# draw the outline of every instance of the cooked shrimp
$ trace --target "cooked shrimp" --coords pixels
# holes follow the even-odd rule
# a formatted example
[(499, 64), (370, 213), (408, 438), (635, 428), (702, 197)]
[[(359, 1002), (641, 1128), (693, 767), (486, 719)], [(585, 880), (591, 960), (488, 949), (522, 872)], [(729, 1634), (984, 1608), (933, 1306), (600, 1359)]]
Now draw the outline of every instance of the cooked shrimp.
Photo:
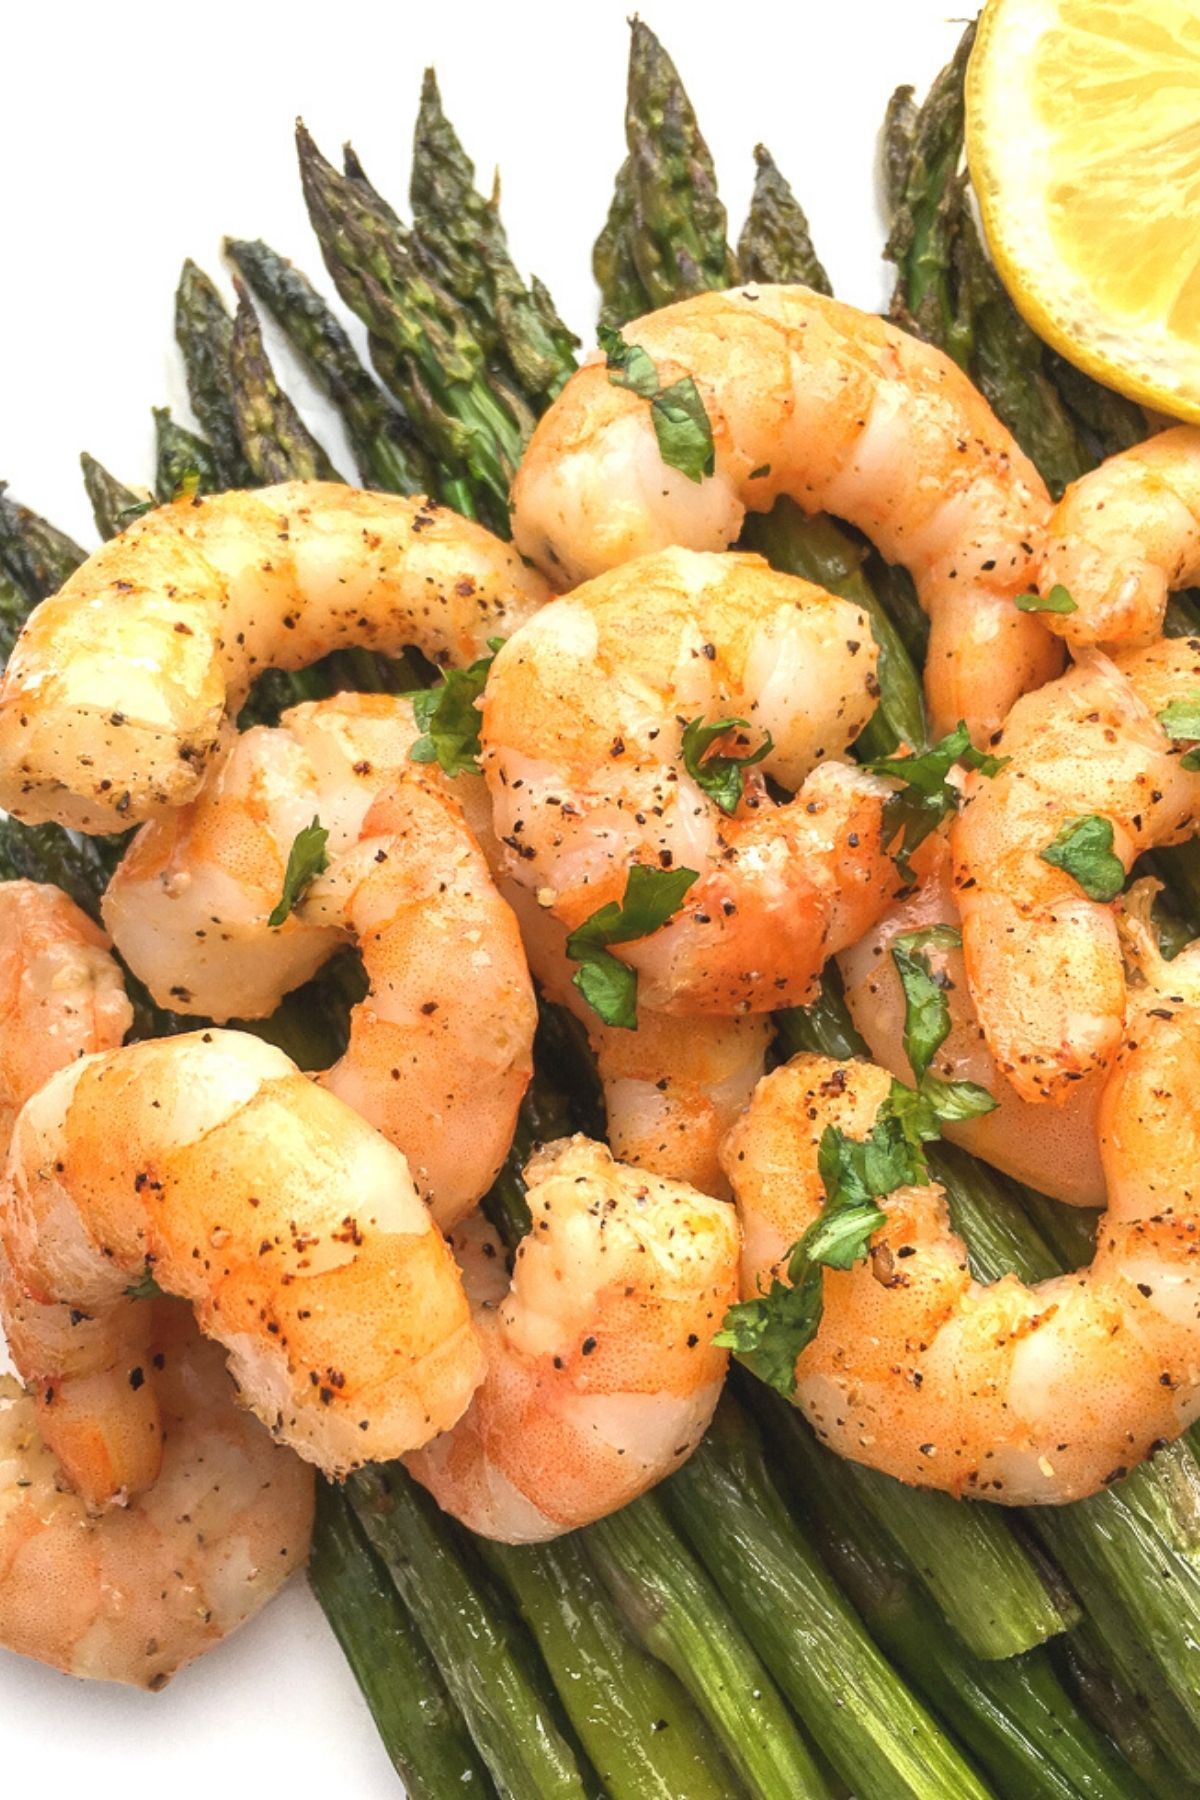
[[(1200, 1086), (1200, 960), (1183, 972), (1171, 963), (1133, 1008), (1129, 1035), (1101, 1108), (1102, 1150), (1109, 1205), (1091, 1267), (1028, 1287), (1011, 1275), (986, 1287), (971, 1278), (965, 1247), (953, 1230), (938, 1186), (903, 1187), (879, 1203), (887, 1216), (865, 1261), (847, 1272), (824, 1271), (824, 1312), (816, 1336), (797, 1358), (795, 1402), (836, 1452), (915, 1484), (1012, 1505), (1070, 1502), (1099, 1491), (1200, 1414), (1200, 1267), (1196, 1259), (1197, 1210), (1192, 1197), (1200, 1139), (1194, 1098)], [(892, 1077), (873, 1064), (801, 1056), (765, 1078), (724, 1152), (744, 1231), (742, 1293), (752, 1297), (770, 1273), (782, 1274), (790, 1248), (822, 1208), (817, 1146), (829, 1124), (860, 1140), (870, 1132)]]
[(155, 1485), (131, 1504), (94, 1517), (65, 1483), (58, 1462), (41, 1437), (36, 1407), (13, 1380), (0, 1377), (0, 1645), (71, 1674), (159, 1689), (179, 1670), (258, 1612), (307, 1557), (313, 1509), (313, 1470), (273, 1442), (259, 1423), (239, 1407), (220, 1352), (201, 1338), (186, 1308), (159, 1302), (144, 1308), (151, 1318), (148, 1336), (162, 1426), (162, 1465)]
[[(272, 1443), (259, 1424), (238, 1407), (219, 1349), (201, 1341), (186, 1308), (157, 1303), (138, 1308), (144, 1367), (153, 1369), (158, 1413), (149, 1420), (157, 1485), (127, 1507), (93, 1518), (84, 1500), (69, 1491), (62, 1468), (40, 1434), (37, 1404), (12, 1381), (0, 1377), (0, 1644), (74, 1674), (160, 1688), (172, 1674), (258, 1611), (306, 1557), (312, 1522), (312, 1469)], [(119, 1043), (129, 1022), (129, 1007), (102, 933), (57, 889), (16, 881), (0, 885), (4, 1001), (0, 1005), (0, 1055), (4, 1100), (0, 1116), (0, 1156), (7, 1150), (13, 1116), (54, 1071)], [(65, 1307), (37, 1307), (19, 1292), (0, 1250), (0, 1306), (19, 1346), (39, 1329), (94, 1336), (94, 1323)], [(86, 1430), (86, 1407), (75, 1411)]]
[[(123, 956), (162, 1004), (218, 1019), (266, 1016), (348, 938), (361, 947), (370, 993), (351, 1013), (347, 1052), (321, 1079), (402, 1149), (418, 1187), (443, 1226), (463, 1215), (491, 1185), (511, 1143), (519, 1101), (529, 1079), (536, 1010), (519, 933), (456, 802), (468, 779), (450, 781), (408, 758), (419, 734), (410, 699), (379, 695), (344, 695), (287, 711), (276, 729), (255, 729), (230, 742), (195, 802), (143, 827), (116, 873), (104, 901), (106, 921)], [(269, 926), (295, 835), (317, 815), (327, 831), (328, 869), (309, 886), (281, 928)]]
[(1169, 594), (1200, 579), (1200, 429), (1181, 424), (1112, 457), (1068, 487), (1050, 519), (1036, 586), (1046, 596), (1057, 584), (1065, 587), (1076, 608), (1072, 612), (1044, 614), (1046, 623), (1072, 645), (1145, 643), (1160, 635)]
[(1171, 741), (1156, 716), (1171, 702), (1200, 693), (1200, 640), (1175, 639), (1122, 653), (1113, 663), (1098, 654), (1016, 705), (995, 748), (1012, 760), (993, 779), (973, 777), (951, 835), (968, 979), (981, 1025), (998, 1065), (1022, 1099), (1064, 1101), (1072, 1084), (1109, 1065), (1120, 1041), (1126, 989), (1112, 907), (1089, 898), (1073, 875), (1043, 858), (1060, 832), (1093, 815), (1112, 826), (1114, 854), (1126, 870), (1143, 850), (1187, 838), (1200, 815), (1200, 775), (1182, 767), (1186, 744)]
[(84, 1053), (119, 1046), (133, 1019), (121, 973), (109, 954), (106, 937), (68, 897), (56, 887), (25, 881), (0, 882), (0, 1164), (9, 1140), (14, 1119), (27, 1098), (55, 1071)]
[(467, 663), (485, 653), (488, 638), (507, 635), (546, 598), (546, 588), (513, 551), (480, 527), (426, 501), (304, 482), (176, 502), (156, 509), (92, 555), (57, 594), (37, 607), (21, 633), (0, 686), (0, 805), (25, 821), (52, 819), (87, 832), (116, 830), (193, 799), (218, 748), (223, 719), (237, 711), (255, 675), (268, 666), (300, 668), (333, 649), (361, 643), (388, 652), (414, 643), (439, 665)]
[[(498, 653), (482, 698), (482, 763), (493, 801), (495, 833), (510, 852), (510, 872), (570, 929), (623, 893), (631, 864), (694, 870), (699, 876), (665, 927), (615, 952), (639, 971), (641, 1001), (650, 1011), (690, 1013), (759, 1011), (805, 1000), (826, 957), (861, 934), (897, 891), (897, 872), (883, 845), (882, 814), (887, 785), (838, 758), (858, 734), (874, 708), (876, 648), (861, 610), (795, 578), (773, 572), (757, 557), (671, 550), (621, 567), (541, 610)], [(745, 771), (745, 791), (733, 817), (726, 814), (685, 767), (682, 739), (688, 721), (728, 718), (746, 719), (748, 730), (730, 734), (729, 751), (743, 758), (773, 738), (764, 761)], [(766, 792), (764, 773), (798, 793), (789, 804), (776, 804)]]
[[(943, 1127), (944, 1135), (977, 1157), (1055, 1199), (1083, 1207), (1102, 1207), (1105, 1195), (1099, 1148), (1098, 1110), (1107, 1072), (1099, 1070), (1071, 1086), (1060, 1109), (1027, 1104), (1000, 1075), (983, 1035), (970, 994), (961, 949), (929, 947), (924, 953), (944, 986), (951, 1020), (951, 1031), (929, 1067), (941, 1079), (975, 1082), (999, 1102), (993, 1112)], [(891, 952), (897, 936), (937, 925), (960, 926), (952, 886), (948, 841), (940, 833), (926, 873), (917, 890), (900, 898), (873, 928), (838, 958), (847, 1004), (872, 1056), (900, 1080), (910, 1082), (913, 1076), (903, 1045), (906, 1003)]]
[(405, 1460), (441, 1506), (477, 1532), (509, 1542), (544, 1541), (615, 1510), (676, 1469), (700, 1440), (715, 1407), (725, 1372), (725, 1354), (710, 1342), (736, 1289), (738, 1244), (734, 1209), (688, 1188), (615, 1163), (605, 1147), (577, 1137), (542, 1148), (525, 1169), (533, 1228), (518, 1249), (507, 1296), (493, 1270), (504, 1270), (497, 1246), (480, 1223), (468, 1235), (472, 1287), (489, 1369), (460, 1424)]
[(612, 382), (603, 362), (591, 362), (573, 375), (532, 436), (514, 487), (514, 539), (558, 586), (586, 580), (624, 561), (675, 543), (699, 550), (722, 549), (738, 537), (746, 510), (766, 511), (785, 493), (808, 511), (825, 510), (859, 525), (890, 561), (908, 566), (932, 625), (926, 680), (934, 728), (943, 733), (964, 718), (980, 744), (999, 726), (1017, 697), (1056, 674), (1062, 656), (1037, 617), (1017, 611), (1012, 600), (1028, 586), (1050, 502), (1040, 476), (964, 374), (942, 353), (876, 317), (801, 287), (753, 287), (693, 297), (627, 325), (624, 336), (654, 359), (662, 387), (691, 375), (711, 423), (715, 454), (714, 477), (697, 483), (662, 461), (647, 400)]
[(43, 1434), (85, 1500), (102, 1505), (154, 1480), (161, 1441), (160, 1402), (146, 1343), (148, 1309), (125, 1296), (150, 1271), (161, 1289), (192, 1302), (203, 1331), (223, 1345), (243, 1399), (277, 1437), (332, 1474), (413, 1448), (458, 1419), (482, 1373), (482, 1357), (453, 1260), (396, 1151), (344, 1103), (307, 1080), (282, 1052), (248, 1035), (211, 1030), (84, 1057), (58, 1072), (27, 1102), (16, 1123), (0, 1205), (0, 1234), (16, 1286), (36, 1308), (36, 1318), (9, 1337), (15, 1362), (37, 1396)]

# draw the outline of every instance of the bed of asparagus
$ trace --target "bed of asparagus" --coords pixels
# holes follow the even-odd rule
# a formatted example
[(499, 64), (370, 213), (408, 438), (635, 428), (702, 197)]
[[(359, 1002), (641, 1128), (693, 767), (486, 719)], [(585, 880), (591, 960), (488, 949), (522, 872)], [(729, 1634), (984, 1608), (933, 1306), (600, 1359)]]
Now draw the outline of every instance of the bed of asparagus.
[[(623, 1800), (789, 1800), (853, 1794), (864, 1800), (1040, 1800), (1200, 1794), (1200, 1465), (1184, 1439), (1096, 1498), (1069, 1507), (1012, 1513), (913, 1489), (828, 1454), (785, 1402), (738, 1370), (701, 1448), (673, 1479), (616, 1515), (549, 1545), (511, 1548), (476, 1539), (439, 1513), (399, 1466), (374, 1468), (321, 1493), (310, 1580), (360, 1684), (388, 1753), (415, 1800), (470, 1793), (526, 1800), (592, 1794)], [(416, 124), (409, 225), (401, 221), (347, 146), (339, 171), (299, 127), (296, 140), (306, 202), (330, 279), (367, 331), (373, 375), (309, 279), (263, 242), (227, 242), (239, 296), (235, 315), (199, 267), (183, 267), (174, 320), (199, 435), (158, 410), (153, 490), (127, 487), (87, 454), (81, 462), (99, 533), (110, 537), (144, 506), (180, 493), (340, 474), (281, 387), (265, 348), (256, 302), (342, 418), (361, 482), (389, 491), (429, 493), (507, 535), (509, 481), (531, 427), (575, 366), (576, 344), (539, 281), (524, 282), (510, 258), (495, 196), (484, 196), (428, 74)], [(962, 81), (971, 32), (922, 105), (899, 89), (883, 129), (896, 319), (966, 367), (1056, 491), (1103, 456), (1146, 435), (1143, 415), (1048, 352), (1016, 315), (979, 241), (962, 164)], [(674, 65), (647, 26), (633, 23), (623, 161), (593, 257), (605, 321), (616, 325), (674, 299), (741, 280), (800, 281), (831, 291), (799, 203), (761, 145), (749, 218), (732, 248), (711, 158)], [(909, 581), (846, 527), (784, 503), (748, 524), (745, 540), (776, 564), (858, 599), (870, 612), (881, 647), (881, 707), (859, 748), (867, 756), (926, 743), (920, 676), (925, 627)], [(929, 1152), (979, 1276), (1039, 1279), (1091, 1256), (1089, 1219), (1028, 1192), (945, 1144)], [(533, 1141), (604, 1124), (594, 1071), (574, 1023), (546, 1009), (516, 1144), (486, 1206), (510, 1247), (527, 1225), (519, 1168)], [(0, 490), (0, 661), (28, 611), (83, 559), (83, 549)], [(56, 881), (93, 915), (122, 842), (0, 822), (0, 875)], [(338, 1055), (362, 973), (342, 956), (259, 1029), (313, 1068)], [(418, 656), (393, 661), (351, 650), (299, 674), (267, 673), (244, 717), (267, 722), (294, 701), (353, 687), (402, 692), (431, 678)], [(815, 1006), (779, 1016), (777, 1053), (864, 1054), (831, 974)], [(1200, 858), (1187, 846), (1158, 858), (1164, 942), (1177, 945), (1200, 930)], [(132, 985), (140, 1036), (191, 1028)], [(1171, 629), (1194, 629), (1200, 613), (1188, 595), (1173, 600)]]

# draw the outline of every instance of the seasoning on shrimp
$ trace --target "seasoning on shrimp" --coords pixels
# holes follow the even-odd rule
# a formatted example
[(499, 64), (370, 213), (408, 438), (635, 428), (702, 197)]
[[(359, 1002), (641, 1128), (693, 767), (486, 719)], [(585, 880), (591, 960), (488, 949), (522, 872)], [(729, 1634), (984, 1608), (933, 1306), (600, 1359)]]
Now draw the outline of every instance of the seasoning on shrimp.
[(220, 745), (223, 721), (236, 713), (254, 677), (267, 667), (300, 668), (337, 649), (359, 644), (392, 653), (414, 644), (439, 665), (467, 665), (485, 653), (489, 637), (507, 634), (547, 598), (545, 585), (512, 549), (475, 524), (427, 501), (318, 482), (296, 482), (261, 490), (185, 498), (156, 509), (90, 556), (59, 592), (36, 608), (19, 637), (0, 686), (0, 805), (27, 823), (50, 819), (92, 833), (119, 829), (193, 800)]
[(405, 1460), (441, 1506), (477, 1532), (512, 1543), (549, 1539), (618, 1509), (677, 1468), (703, 1436), (722, 1388), (727, 1358), (711, 1342), (725, 1309), (736, 1293), (738, 1238), (734, 1209), (685, 1187), (618, 1164), (603, 1146), (576, 1137), (541, 1148), (525, 1169), (533, 1228), (518, 1248), (509, 1288), (497, 1241), (484, 1221), (467, 1221), (462, 1250), (488, 1371), (460, 1423)]
[(1037, 570), (1037, 586), (1042, 597), (1058, 593), (1058, 606), (1043, 615), (1046, 625), (1073, 646), (1143, 644), (1161, 635), (1169, 594), (1200, 579), (1200, 428), (1181, 424), (1113, 456), (1069, 486), (1051, 516), (1046, 533), (1047, 542)]
[(908, 567), (932, 626), (925, 681), (936, 736), (965, 719), (977, 744), (984, 745), (1020, 694), (1040, 685), (1061, 668), (1061, 653), (1040, 618), (1017, 610), (1013, 599), (1030, 586), (1050, 501), (1039, 475), (963, 372), (942, 353), (878, 318), (799, 286), (750, 287), (692, 297), (627, 325), (625, 343), (641, 347), (659, 388), (691, 377), (711, 432), (715, 473), (701, 481), (663, 461), (650, 401), (599, 360), (573, 374), (532, 435), (514, 486), (514, 541), (561, 587), (669, 545), (722, 550), (738, 537), (746, 510), (767, 511), (784, 494), (808, 511), (827, 511), (862, 528), (889, 561)]
[[(794, 1402), (836, 1452), (916, 1485), (1010, 1505), (1063, 1504), (1096, 1493), (1189, 1426), (1200, 1411), (1200, 1271), (1195, 1250), (1195, 1096), (1200, 1087), (1200, 956), (1190, 949), (1170, 964), (1160, 963), (1147, 931), (1141, 953), (1145, 985), (1134, 993), (1127, 1036), (1100, 1108), (1101, 1155), (1109, 1200), (1091, 1267), (1028, 1287), (1012, 1275), (986, 1286), (974, 1280), (939, 1186), (919, 1180), (882, 1197), (865, 1259), (819, 1272), (824, 1305), (816, 1332), (794, 1362)], [(890, 1094), (892, 1076), (873, 1064), (802, 1055), (766, 1077), (723, 1150), (743, 1229), (742, 1292), (749, 1299), (786, 1268), (793, 1244), (823, 1215), (819, 1147), (829, 1126), (858, 1142), (870, 1135)]]
[[(347, 940), (360, 946), (370, 991), (351, 1011), (346, 1052), (320, 1079), (402, 1150), (419, 1189), (444, 1227), (463, 1215), (489, 1189), (511, 1144), (518, 1105), (529, 1078), (537, 1009), (516, 926), (459, 807), (469, 782), (410, 759), (420, 734), (410, 697), (346, 694), (290, 709), (274, 729), (255, 728), (228, 742), (196, 801), (144, 826), (115, 873), (104, 901), (105, 919), (122, 954), (161, 1004), (217, 1019), (265, 1017)], [(271, 924), (295, 843), (306, 835), (321, 847), (281, 926)]]
[(1000, 1070), (1024, 1100), (1065, 1103), (1075, 1084), (1109, 1067), (1121, 1040), (1126, 988), (1112, 902), (1124, 873), (1144, 850), (1185, 840), (1200, 820), (1200, 773), (1188, 767), (1187, 742), (1171, 738), (1159, 715), (1200, 690), (1200, 640), (1176, 639), (1121, 653), (1112, 661), (1096, 652), (1014, 708), (995, 747), (1008, 761), (991, 780), (968, 777), (966, 800), (950, 831), (966, 969), (980, 1024)]
[[(664, 926), (635, 941), (613, 938), (611, 953), (638, 973), (638, 1002), (652, 1011), (727, 1014), (804, 1002), (827, 955), (858, 937), (896, 892), (901, 880), (884, 844), (883, 813), (891, 788), (842, 758), (875, 709), (877, 650), (861, 609), (797, 578), (772, 572), (758, 557), (670, 550), (621, 566), (541, 610), (498, 651), (482, 699), (481, 758), (510, 872), (572, 933), (626, 894), (632, 868), (698, 876)], [(739, 791), (732, 814), (689, 767), (683, 739), (696, 718), (710, 723), (745, 718), (750, 726), (729, 730), (729, 752), (738, 759)], [(796, 794), (787, 804), (771, 799), (768, 776)]]
[[(981, 1029), (967, 980), (961, 945), (945, 944), (930, 950), (949, 1011), (951, 1028), (930, 1066), (942, 1080), (971, 1081), (998, 1101), (994, 1111), (943, 1124), (943, 1135), (977, 1157), (1041, 1192), (1070, 1204), (1089, 1207), (1103, 1206), (1105, 1193), (1100, 1161), (1097, 1116), (1107, 1071), (1100, 1069), (1070, 1086), (1060, 1108), (1027, 1103), (1001, 1075)], [(891, 950), (899, 937), (939, 926), (959, 927), (959, 913), (953, 892), (948, 838), (944, 831), (933, 841), (921, 884), (895, 902), (881, 919), (837, 958), (848, 1008), (874, 1059), (903, 1082), (913, 1078), (903, 1042), (905, 1015), (904, 997)]]
[(162, 1290), (191, 1302), (203, 1331), (224, 1345), (243, 1400), (275, 1436), (332, 1475), (412, 1448), (459, 1418), (483, 1370), (457, 1268), (397, 1152), (341, 1100), (308, 1081), (282, 1052), (250, 1035), (214, 1029), (86, 1056), (56, 1073), (25, 1105), (17, 1119), (0, 1204), (0, 1236), (16, 1290), (32, 1306), (16, 1331), (5, 1321), (15, 1362), (37, 1397), (42, 1433), (85, 1500), (102, 1506), (156, 1479), (161, 1436), (154, 1368), (145, 1355), (148, 1309), (127, 1294), (148, 1271)]
[[(156, 1303), (139, 1306), (140, 1367), (154, 1373), (153, 1486), (128, 1505), (96, 1515), (70, 1487), (64, 1470), (41, 1434), (36, 1400), (9, 1377), (0, 1380), (0, 1645), (75, 1675), (156, 1687), (259, 1610), (307, 1557), (313, 1508), (313, 1473), (239, 1407), (219, 1347), (204, 1343), (185, 1307)], [(0, 884), (0, 1157), (7, 1152), (14, 1117), (54, 1071), (121, 1042), (131, 1011), (102, 933), (56, 888), (18, 881)], [(39, 1307), (20, 1292), (0, 1249), (0, 1305), (17, 1352), (38, 1330), (94, 1339), (94, 1321), (67, 1307)], [(84, 1409), (80, 1425), (94, 1433)]]

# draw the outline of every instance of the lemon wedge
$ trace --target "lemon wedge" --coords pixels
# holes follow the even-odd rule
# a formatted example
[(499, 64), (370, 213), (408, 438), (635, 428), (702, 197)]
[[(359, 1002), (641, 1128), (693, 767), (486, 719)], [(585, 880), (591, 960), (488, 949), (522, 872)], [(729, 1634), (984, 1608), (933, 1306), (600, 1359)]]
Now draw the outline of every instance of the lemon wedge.
[(966, 77), (967, 154), (988, 241), (1000, 273), (1020, 311), (1039, 334), (1088, 373), (1148, 407), (1200, 422), (1200, 9), (1193, 0), (988, 0)]

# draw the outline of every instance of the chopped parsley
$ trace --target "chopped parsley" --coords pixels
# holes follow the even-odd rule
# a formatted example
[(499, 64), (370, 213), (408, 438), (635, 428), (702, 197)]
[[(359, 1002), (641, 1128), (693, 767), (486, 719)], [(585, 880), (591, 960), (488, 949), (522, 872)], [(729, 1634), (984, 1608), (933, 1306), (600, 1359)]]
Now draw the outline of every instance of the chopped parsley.
[(1072, 818), (1061, 827), (1051, 844), (1040, 852), (1041, 860), (1061, 869), (1073, 878), (1089, 899), (1103, 903), (1111, 902), (1121, 893), (1126, 877), (1124, 866), (1114, 852), (1114, 829), (1111, 821), (1099, 815), (1091, 814)]
[(699, 787), (727, 814), (734, 814), (743, 795), (745, 769), (763, 761), (773, 749), (773, 740), (769, 731), (757, 750), (740, 755), (725, 753), (708, 756), (708, 752), (716, 741), (730, 732), (749, 728), (749, 722), (741, 718), (726, 718), (707, 725), (698, 716), (685, 727), (681, 745), (686, 771)]
[(892, 854), (904, 879), (915, 879), (909, 859), (913, 851), (959, 806), (959, 791), (946, 779), (955, 763), (993, 778), (1009, 760), (979, 751), (972, 745), (966, 724), (960, 720), (958, 726), (927, 751), (915, 755), (897, 754), (867, 762), (864, 766), (872, 772), (904, 783), (885, 803), (883, 815), (884, 838), (887, 845), (899, 844)]
[(715, 454), (711, 425), (701, 394), (690, 374), (662, 388), (656, 364), (642, 346), (628, 344), (618, 331), (602, 326), (599, 333), (601, 347), (605, 350), (610, 381), (650, 401), (651, 416), (663, 462), (697, 483), (714, 472)]
[(961, 947), (961, 933), (950, 925), (935, 926), (898, 935), (891, 941), (891, 954), (902, 985), (905, 1000), (904, 1049), (917, 1083), (922, 1081), (936, 1052), (949, 1034), (951, 1027), (950, 1011), (943, 982), (933, 971), (927, 953), (928, 948), (951, 949)]
[(437, 762), (447, 776), (479, 772), (480, 720), (477, 702), (484, 689), (495, 655), (505, 640), (494, 638), (487, 640), (492, 654), (475, 662), (465, 669), (448, 671), (439, 685), (413, 694), (414, 717), (422, 733), (409, 750), (409, 760), (421, 764)]
[[(789, 1252), (786, 1282), (774, 1276), (768, 1290), (729, 1309), (714, 1342), (750, 1358), (754, 1373), (786, 1397), (794, 1395), (796, 1360), (816, 1335), (823, 1313), (823, 1269), (848, 1270), (869, 1255), (872, 1235), (887, 1222), (887, 1213), (876, 1203), (901, 1187), (924, 1185), (930, 1178), (923, 1145), (940, 1137), (943, 1124), (981, 1115), (995, 1108), (995, 1099), (976, 1083), (944, 1081), (927, 1073), (927, 1061), (915, 1089), (894, 1080), (868, 1137), (859, 1142), (832, 1125), (825, 1127), (818, 1149), (818, 1168), (825, 1196), (824, 1207)], [(914, 965), (921, 949), (910, 941), (941, 942), (934, 934), (951, 928), (933, 927), (927, 932), (905, 934)], [(928, 996), (923, 996), (921, 1031), (925, 1042), (936, 1036), (941, 1020), (930, 1023)], [(906, 1026), (905, 1050), (913, 1061), (913, 1049)]]
[(1200, 692), (1193, 693), (1171, 702), (1155, 716), (1169, 738), (1173, 740), (1196, 740), (1196, 747), (1185, 753), (1181, 761), (1181, 768), (1190, 771), (1200, 769)]
[(267, 919), (270, 927), (282, 926), (290, 914), (299, 903), (312, 881), (328, 867), (326, 848), (329, 831), (323, 827), (315, 814), (310, 825), (300, 830), (295, 837), (287, 861), (281, 898)]
[(629, 869), (622, 900), (601, 907), (570, 934), (566, 947), (568, 956), (580, 965), (572, 981), (605, 1024), (635, 1030), (637, 1021), (637, 971), (610, 953), (608, 946), (640, 939), (659, 929), (671, 918), (698, 876), (696, 871), (684, 868), (667, 870), (637, 863)]
[(1069, 592), (1062, 584), (1054, 584), (1047, 595), (1030, 592), (1017, 596), (1014, 603), (1018, 610), (1028, 613), (1048, 613), (1062, 615), (1068, 615), (1078, 610), (1078, 605)]

